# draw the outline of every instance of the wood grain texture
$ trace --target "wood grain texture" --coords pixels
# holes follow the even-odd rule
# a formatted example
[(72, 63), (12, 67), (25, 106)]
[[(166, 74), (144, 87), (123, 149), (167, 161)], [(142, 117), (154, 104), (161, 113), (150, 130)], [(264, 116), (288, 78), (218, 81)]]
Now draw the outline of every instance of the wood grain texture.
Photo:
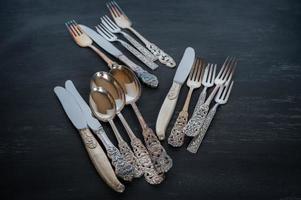
[[(193, 155), (184, 150), (189, 141), (185, 140), (184, 148), (174, 149), (163, 143), (168, 153), (174, 159), (174, 165), (161, 185), (155, 187), (147, 184), (142, 178), (126, 185), (125, 194), (118, 194), (107, 187), (97, 174), (82, 145), (80, 137), (67, 118), (53, 92), (53, 86), (62, 85), (66, 79), (72, 79), (86, 100), (89, 92), (89, 79), (97, 70), (108, 70), (107, 66), (92, 50), (80, 48), (73, 42), (64, 25), (65, 21), (72, 19), (92, 27), (100, 22), (99, 17), (108, 13), (103, 0), (82, 1), (78, 0), (51, 1), (15, 0), (5, 0), (0, 2), (1, 35), (0, 40), (1, 71), (0, 76), (1, 105), (0, 164), (1, 173), (0, 190), (1, 199), (49, 199), (53, 200), (64, 199), (188, 199), (301, 199), (301, 60), (301, 2), (297, 0), (227, 0), (182, 0), (178, 1), (158, 0), (136, 0), (118, 1), (133, 21), (136, 29), (174, 58), (178, 64), (186, 46), (191, 46), (195, 48), (197, 55), (206, 58), (207, 62), (222, 64), (227, 55), (238, 56), (239, 63), (235, 77), (236, 81), (228, 104), (221, 107), (211, 125), (197, 154)], [(160, 84), (158, 89), (143, 88), (143, 93), (138, 105), (150, 127), (154, 129), (158, 113), (171, 84), (175, 70), (162, 65), (153, 73), (159, 77)], [(141, 139), (141, 130), (132, 110), (127, 107), (123, 113), (136, 135)], [(173, 117), (166, 132), (170, 132), (177, 115), (182, 108), (188, 88), (184, 85)], [(103, 125), (110, 138), (116, 142), (108, 125)], [(193, 95), (191, 105), (195, 105), (200, 89)], [(119, 121), (115, 120), (118, 127), (126, 139), (126, 134)]]

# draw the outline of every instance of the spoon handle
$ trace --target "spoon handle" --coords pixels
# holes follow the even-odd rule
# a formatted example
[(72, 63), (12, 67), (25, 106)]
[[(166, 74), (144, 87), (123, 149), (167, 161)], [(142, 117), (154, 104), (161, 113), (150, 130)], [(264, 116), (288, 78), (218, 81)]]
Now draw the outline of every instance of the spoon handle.
[(157, 172), (162, 173), (167, 172), (172, 166), (172, 160), (167, 153), (161, 144), (159, 140), (151, 128), (149, 128), (145, 121), (136, 104), (134, 103), (131, 104), (135, 113), (136, 114), (141, 126), (143, 130), (143, 132), (142, 132), (146, 146), (150, 154), (150, 156), (155, 167), (157, 171)]

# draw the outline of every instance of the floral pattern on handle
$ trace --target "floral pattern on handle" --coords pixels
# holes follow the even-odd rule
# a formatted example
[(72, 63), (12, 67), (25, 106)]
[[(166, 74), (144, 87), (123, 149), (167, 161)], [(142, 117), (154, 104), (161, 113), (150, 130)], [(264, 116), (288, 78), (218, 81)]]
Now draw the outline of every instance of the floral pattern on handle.
[(184, 141), (185, 134), (183, 131), (183, 129), (187, 123), (188, 117), (188, 112), (186, 111), (181, 111), (173, 127), (170, 135), (168, 138), (168, 142), (171, 146), (175, 147), (179, 147), (183, 145)]
[(159, 61), (163, 64), (164, 64), (169, 67), (175, 67), (176, 65), (176, 64), (172, 57), (167, 54), (162, 50), (158, 48), (155, 44), (151, 43), (147, 43), (146, 46), (154, 55), (158, 57)]
[(213, 119), (217, 109), (217, 106), (214, 106), (209, 112), (199, 133), (194, 137), (190, 143), (187, 148), (188, 151), (192, 153), (196, 153), (197, 152), (202, 141), (209, 127), (212, 120)]

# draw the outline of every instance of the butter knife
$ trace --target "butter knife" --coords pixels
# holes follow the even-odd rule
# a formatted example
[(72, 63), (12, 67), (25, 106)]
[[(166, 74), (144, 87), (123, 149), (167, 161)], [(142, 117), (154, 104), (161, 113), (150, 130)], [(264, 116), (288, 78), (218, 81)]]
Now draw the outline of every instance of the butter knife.
[(73, 125), (77, 128), (84, 143), (89, 156), (92, 162), (98, 173), (106, 183), (110, 187), (114, 190), (118, 192), (124, 192), (125, 187), (117, 178), (111, 165), (105, 153), (102, 148), (94, 137), (90, 131), (84, 118), (81, 110), (71, 93), (64, 88), (58, 86), (53, 89), (63, 107), (66, 113)]
[(174, 78), (173, 83), (161, 107), (159, 114), (157, 118), (156, 127), (156, 132), (158, 136), (159, 139), (162, 140), (165, 138), (165, 132), (172, 115), (177, 102), (178, 96), (183, 83), (184, 83), (187, 78), (190, 71), (194, 62), (195, 56), (195, 52), (193, 48), (189, 47), (187, 47), (185, 51), (181, 61), (178, 67)]
[(103, 49), (126, 64), (128, 66), (134, 71), (142, 82), (148, 86), (152, 87), (153, 88), (157, 87), (159, 83), (157, 77), (143, 69), (132, 61), (126, 56), (118, 49), (99, 34), (97, 32), (90, 28), (84, 25), (79, 25), (84, 32), (98, 45)]

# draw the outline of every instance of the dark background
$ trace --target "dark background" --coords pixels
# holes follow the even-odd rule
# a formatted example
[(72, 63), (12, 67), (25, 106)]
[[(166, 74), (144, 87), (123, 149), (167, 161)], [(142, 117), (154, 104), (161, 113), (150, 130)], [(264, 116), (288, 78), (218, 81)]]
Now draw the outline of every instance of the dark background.
[[(1, 124), (0, 147), (0, 193), (1, 199), (120, 199), (287, 199), (301, 199), (301, 86), (300, 26), (301, 2), (297, 0), (206, 0), (193, 1), (189, 0), (168, 1), (164, 0), (139, 0), (118, 1), (134, 23), (134, 27), (146, 37), (175, 58), (178, 63), (187, 45), (194, 47), (198, 55), (204, 57), (208, 62), (222, 64), (226, 56), (237, 56), (239, 60), (234, 87), (229, 103), (220, 109), (198, 153), (194, 155), (187, 152), (184, 147), (180, 149), (173, 149), (164, 142), (165, 147), (174, 160), (174, 166), (168, 174), (165, 182), (158, 186), (151, 186), (141, 179), (128, 184), (124, 194), (118, 194), (107, 187), (97, 174), (89, 160), (76, 130), (69, 121), (53, 92), (53, 86), (63, 85), (65, 80), (72, 79), (86, 100), (89, 92), (89, 79), (94, 72), (108, 69), (103, 61), (91, 50), (80, 48), (74, 43), (65, 28), (64, 22), (71, 19), (92, 27), (100, 22), (99, 17), (108, 13), (104, 1), (62, 0), (41, 1), (25, 0), (8, 0), (0, 2), (1, 30), (0, 53), (1, 59), (0, 86), (1, 96), (0, 100)], [(143, 88), (143, 94), (138, 104), (151, 128), (155, 128), (156, 117), (174, 76), (175, 70), (161, 66), (154, 72), (160, 80), (160, 87), (156, 89)], [(141, 137), (140, 128), (132, 110), (126, 108), (124, 113), (135, 133)], [(175, 113), (180, 112), (188, 89), (184, 86)], [(200, 89), (193, 96), (192, 105), (195, 105)], [(112, 137), (112, 130), (105, 124), (105, 131)], [(120, 128), (125, 137), (125, 132)]]

